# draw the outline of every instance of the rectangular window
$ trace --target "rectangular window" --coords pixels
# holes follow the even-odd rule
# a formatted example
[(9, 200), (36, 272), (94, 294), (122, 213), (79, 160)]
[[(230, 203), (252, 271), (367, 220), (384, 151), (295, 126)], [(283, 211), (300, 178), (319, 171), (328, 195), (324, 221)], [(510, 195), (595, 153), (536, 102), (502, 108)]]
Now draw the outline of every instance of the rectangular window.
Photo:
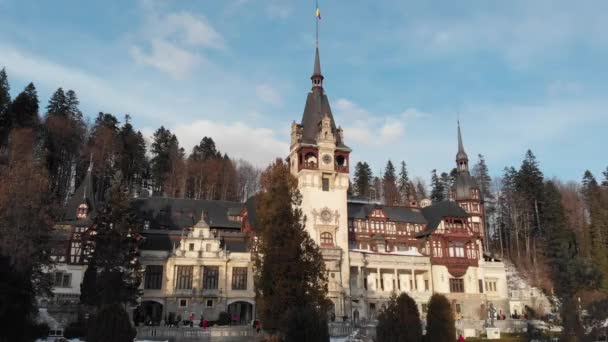
[(57, 272), (54, 274), (53, 285), (56, 287), (60, 287), (67, 288), (71, 287), (71, 275), (70, 273), (62, 272)]
[(323, 176), (322, 179), (322, 190), (325, 191), (329, 191), (329, 178), (327, 176)]
[(483, 287), (483, 282), (480, 278), (478, 281), (479, 288), (479, 292), (482, 293), (484, 292)]
[(147, 265), (145, 269), (145, 273), (144, 286), (145, 289), (161, 289), (162, 287), (163, 265)]
[(449, 248), (449, 256), (451, 257), (455, 257), (462, 258), (465, 256), (464, 249), (464, 245), (463, 243), (453, 242), (455, 243), (450, 243)]
[(429, 280), (425, 279), (424, 281), (425, 287), (425, 291), (429, 291)]
[(176, 266), (176, 284), (175, 289), (192, 289), (193, 266)]
[(194, 245), (195, 244), (191, 243), (189, 245), (189, 251), (193, 251), (194, 249)]
[(214, 303), (213, 304), (213, 300), (209, 299), (206, 302), (206, 307), (208, 308), (212, 308)]
[(450, 288), (450, 292), (455, 293), (463, 293), (464, 291), (464, 280), (462, 279), (457, 279), (453, 278), (449, 280)]
[(496, 292), (497, 290), (497, 281), (495, 280), (487, 280), (486, 283), (486, 291), (489, 292)]
[(247, 288), (247, 267), (233, 267), (232, 270), (232, 289), (235, 290), (246, 290)]
[(213, 290), (218, 288), (218, 284), (219, 268), (218, 266), (204, 266), (203, 269), (203, 289), (209, 290)]
[(180, 308), (184, 308), (188, 306), (188, 300), (186, 299), (180, 299), (179, 302), (179, 306)]

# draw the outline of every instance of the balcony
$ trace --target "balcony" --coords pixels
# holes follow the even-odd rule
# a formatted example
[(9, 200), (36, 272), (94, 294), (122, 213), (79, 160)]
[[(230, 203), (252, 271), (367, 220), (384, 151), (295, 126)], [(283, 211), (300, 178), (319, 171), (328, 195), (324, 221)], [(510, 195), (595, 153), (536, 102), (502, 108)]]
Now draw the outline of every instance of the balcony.
[(302, 164), (300, 164), (299, 170), (306, 169), (313, 170), (317, 170), (318, 168), (318, 163), (311, 161), (307, 162), (303, 162)]
[(348, 166), (344, 165), (335, 165), (335, 171), (342, 173), (348, 173), (349, 171), (349, 170)]
[(342, 250), (340, 248), (334, 247), (330, 247), (332, 248), (322, 248), (320, 249), (324, 259), (331, 259), (336, 260), (340, 259), (342, 254)]

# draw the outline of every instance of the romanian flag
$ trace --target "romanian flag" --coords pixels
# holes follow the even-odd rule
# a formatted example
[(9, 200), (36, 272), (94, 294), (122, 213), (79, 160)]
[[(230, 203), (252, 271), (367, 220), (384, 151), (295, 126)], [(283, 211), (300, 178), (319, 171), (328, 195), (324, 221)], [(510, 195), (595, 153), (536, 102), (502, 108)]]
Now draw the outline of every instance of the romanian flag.
[(316, 10), (316, 15), (317, 19), (321, 20), (321, 15), (320, 10), (318, 7)]

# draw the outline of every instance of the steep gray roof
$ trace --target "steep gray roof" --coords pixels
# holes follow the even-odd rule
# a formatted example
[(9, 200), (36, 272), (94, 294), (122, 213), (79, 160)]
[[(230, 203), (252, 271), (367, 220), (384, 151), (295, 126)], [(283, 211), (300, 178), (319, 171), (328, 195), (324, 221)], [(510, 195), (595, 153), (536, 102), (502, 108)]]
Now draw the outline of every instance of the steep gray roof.
[(369, 216), (373, 209), (382, 209), (388, 217), (387, 217), (389, 221), (398, 222), (403, 222), (425, 224), (426, 221), (420, 209), (416, 208), (386, 206), (378, 204), (366, 203), (349, 202), (347, 206), (348, 218), (352, 218), (363, 219)]
[(228, 212), (233, 213), (240, 210), (244, 203), (225, 201), (199, 200), (190, 199), (155, 197), (139, 199), (134, 200), (132, 204), (138, 216), (141, 221), (149, 221), (150, 229), (160, 229), (179, 230), (190, 227), (200, 220), (203, 210), (207, 215), (207, 221), (211, 228), (229, 228), (240, 229), (241, 223), (237, 221), (230, 221), (228, 218)]
[(456, 202), (452, 201), (443, 201), (424, 208), (422, 208), (422, 212), (427, 222), (427, 226), (425, 231), (419, 233), (416, 237), (422, 237), (431, 234), (438, 226), (441, 221), (446, 217), (460, 217), (464, 218), (469, 217), (465, 210), (460, 207)]
[[(329, 102), (328, 98), (322, 86), (313, 86), (309, 93), (308, 93), (301, 122), (302, 130), (302, 143), (311, 144), (316, 144), (317, 137), (323, 117), (327, 114), (330, 119), (332, 132), (336, 138), (336, 145), (340, 148), (348, 148), (340, 138), (337, 132), (336, 126)], [(320, 63), (319, 51), (318, 46), (315, 51), (315, 59), (313, 73), (310, 79), (323, 79)]]
[(473, 189), (480, 189), (474, 177), (470, 175), (469, 171), (463, 171), (457, 173), (454, 183), (452, 187), (452, 191), (455, 200), (466, 200), (472, 198), (471, 191)]

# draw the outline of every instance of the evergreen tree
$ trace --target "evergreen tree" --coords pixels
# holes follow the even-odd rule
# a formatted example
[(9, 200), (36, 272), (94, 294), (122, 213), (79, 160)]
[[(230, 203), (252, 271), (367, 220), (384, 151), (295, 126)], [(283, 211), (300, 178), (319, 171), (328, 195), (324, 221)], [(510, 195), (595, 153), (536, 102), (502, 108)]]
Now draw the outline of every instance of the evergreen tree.
[(365, 162), (358, 162), (355, 167), (354, 180), (354, 187), (356, 195), (359, 197), (365, 198), (370, 196), (370, 194), (372, 183), (372, 172), (370, 166)]
[(440, 176), (440, 181), (442, 185), (443, 189), (443, 196), (444, 200), (445, 200), (449, 199), (450, 193), (450, 189), (452, 188), (453, 182), (449, 175), (445, 172), (442, 172)]
[(584, 175), (582, 183), (582, 193), (587, 209), (589, 220), (587, 227), (587, 233), (590, 246), (591, 255), (594, 262), (599, 268), (604, 277), (603, 287), (608, 289), (608, 254), (607, 250), (608, 244), (608, 198), (597, 182), (594, 176), (587, 170)]
[(416, 192), (417, 198), (419, 202), (422, 200), (427, 198), (427, 194), (425, 186), (421, 180), (419, 179), (416, 184)]
[(148, 166), (148, 161), (146, 155), (146, 145), (142, 133), (139, 131), (135, 132), (130, 122), (130, 118), (127, 114), (125, 118), (125, 123), (121, 128), (118, 134), (120, 142), (120, 148), (118, 154), (118, 165), (126, 183), (125, 183), (130, 193), (136, 192), (142, 184), (145, 179)]
[(562, 341), (577, 341), (583, 334), (579, 315), (572, 313), (577, 311), (576, 294), (580, 290), (597, 288), (601, 278), (594, 264), (584, 261), (578, 254), (577, 244), (574, 232), (566, 226), (566, 217), (562, 203), (561, 194), (553, 182), (549, 181), (544, 185), (544, 207), (542, 220), (547, 230), (547, 247), (545, 251), (550, 268), (555, 291), (562, 304), (561, 311), (564, 328), (562, 335)]
[(185, 171), (185, 163), (183, 159), (185, 154), (184, 149), (179, 147), (179, 143), (177, 137), (162, 126), (154, 133), (153, 142), (151, 148), (151, 152), (153, 156), (151, 160), (151, 175), (154, 186), (154, 192), (159, 193), (164, 192), (171, 196), (179, 195)]
[(395, 170), (394, 166), (390, 160), (389, 160), (386, 167), (383, 180), (383, 185), (384, 203), (388, 205), (397, 205), (401, 202), (400, 199), (399, 192), (397, 186)]
[(319, 319), (323, 318), (329, 306), (327, 298), (327, 276), (323, 259), (319, 248), (305, 230), (302, 210), (299, 207), (301, 203), (301, 195), (297, 188), (297, 180), (290, 174), (289, 165), (278, 158), (261, 176), (261, 190), (256, 197), (257, 217), (256, 233), (257, 237), (254, 248), (254, 280), (258, 313), (266, 331), (283, 335), (290, 333), (289, 310), (295, 308), (303, 308), (309, 305), (312, 310), (317, 310), (315, 316)]
[(97, 117), (93, 125), (89, 139), (87, 143), (86, 150), (78, 166), (76, 187), (80, 182), (84, 178), (91, 158), (93, 162), (93, 170), (96, 201), (104, 201), (104, 197), (111, 185), (115, 175), (118, 170), (117, 165), (118, 160), (117, 156), (120, 149), (120, 144), (118, 136), (119, 128), (119, 121), (113, 114), (99, 112)]
[(138, 252), (138, 245), (140, 237), (140, 226), (136, 220), (136, 216), (130, 204), (120, 172), (118, 172), (106, 197), (106, 203), (99, 211), (93, 222), (93, 228), (96, 234), (87, 242), (86, 248), (92, 252), (88, 261), (94, 274), (85, 275), (85, 279), (83, 283), (81, 297), (86, 304), (93, 305), (99, 308), (109, 304), (123, 304), (128, 303), (135, 304), (137, 299), (140, 294), (139, 285), (141, 281), (141, 275), (139, 271)]
[(482, 198), (487, 199), (493, 199), (494, 197), (491, 191), (491, 184), (492, 180), (489, 174), (488, 168), (485, 162), (485, 159), (483, 155), (479, 154), (478, 157), (478, 163), (474, 166), (473, 170), (473, 174), (475, 177), (480, 188), (480, 192), (482, 196)]
[(433, 203), (437, 203), (441, 202), (445, 199), (444, 194), (445, 196), (445, 188), (444, 184), (440, 178), (439, 178), (435, 169), (434, 168), (431, 172), (431, 184), (432, 188), (431, 193), (431, 198), (430, 198)]
[(416, 302), (409, 296), (405, 293), (401, 293), (398, 297), (395, 293), (392, 295), (385, 309), (378, 315), (378, 324), (376, 330), (376, 334), (379, 341), (396, 342), (420, 342), (422, 339), (422, 328), (419, 311)]
[(12, 126), (12, 122), (9, 110), (11, 105), (10, 88), (6, 72), (3, 67), (0, 71), (0, 147), (4, 146), (7, 143), (8, 135)]
[(39, 103), (36, 89), (33, 83), (29, 83), (25, 88), (14, 100), (11, 105), (10, 111), (11, 113), (13, 127), (22, 128), (35, 128), (39, 123)]
[(302, 307), (295, 307), (290, 309), (287, 314), (287, 325), (285, 331), (285, 341), (292, 342), (301, 342), (318, 341), (320, 342), (329, 341), (329, 337), (328, 324), (326, 315), (315, 308), (311, 305), (306, 305)]
[(75, 168), (78, 158), (80, 154), (85, 132), (85, 124), (82, 119), (82, 115), (77, 115), (79, 111), (77, 107), (78, 101), (74, 92), (70, 90), (72, 98), (71, 101), (75, 101), (75, 104), (68, 103), (68, 98), (60, 87), (52, 96), (47, 107), (47, 112), (44, 123), (44, 144), (46, 151), (46, 161), (49, 172), (51, 191), (55, 199), (61, 203), (68, 199)]
[(427, 314), (426, 341), (439, 342), (453, 342), (456, 338), (455, 322), (451, 306), (448, 300), (444, 295), (435, 293), (437, 294), (433, 294), (429, 302)]
[(128, 314), (122, 305), (118, 304), (111, 304), (103, 307), (92, 320), (92, 324), (89, 325), (87, 336), (87, 341), (96, 342), (105, 342), (109, 341), (118, 342), (129, 342), (133, 341), (136, 335), (136, 330), (131, 324)]
[(398, 188), (401, 200), (401, 204), (405, 205), (409, 203), (409, 201), (414, 198), (412, 192), (411, 183), (409, 179), (406, 164), (403, 160), (401, 163), (401, 167), (399, 175)]

